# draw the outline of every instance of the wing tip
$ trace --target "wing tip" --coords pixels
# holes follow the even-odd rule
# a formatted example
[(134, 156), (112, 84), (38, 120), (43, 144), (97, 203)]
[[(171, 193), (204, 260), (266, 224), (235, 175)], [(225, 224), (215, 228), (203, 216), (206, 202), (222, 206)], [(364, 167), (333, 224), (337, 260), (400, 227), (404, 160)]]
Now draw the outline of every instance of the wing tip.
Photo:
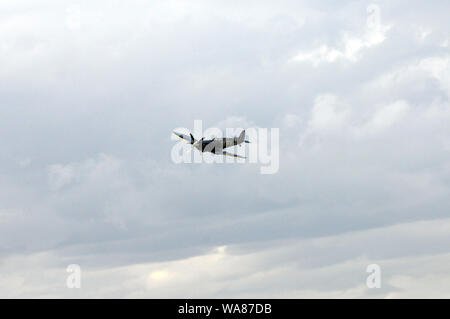
[(236, 158), (246, 159), (248, 157), (241, 156), (236, 154), (226, 153), (228, 152), (223, 152), (223, 153), (224, 156), (228, 156)]
[(185, 141), (187, 141), (186, 137), (185, 139), (183, 135), (184, 134), (177, 133), (176, 131), (172, 131), (174, 132), (172, 133), (181, 139)]

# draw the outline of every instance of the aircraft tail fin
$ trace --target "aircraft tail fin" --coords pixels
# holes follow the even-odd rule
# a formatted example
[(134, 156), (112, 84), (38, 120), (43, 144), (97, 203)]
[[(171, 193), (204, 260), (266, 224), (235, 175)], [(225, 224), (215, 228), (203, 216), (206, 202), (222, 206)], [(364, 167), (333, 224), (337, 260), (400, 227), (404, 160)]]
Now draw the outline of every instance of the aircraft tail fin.
[(238, 144), (240, 144), (244, 142), (245, 140), (245, 130), (243, 130), (239, 136), (238, 139)]

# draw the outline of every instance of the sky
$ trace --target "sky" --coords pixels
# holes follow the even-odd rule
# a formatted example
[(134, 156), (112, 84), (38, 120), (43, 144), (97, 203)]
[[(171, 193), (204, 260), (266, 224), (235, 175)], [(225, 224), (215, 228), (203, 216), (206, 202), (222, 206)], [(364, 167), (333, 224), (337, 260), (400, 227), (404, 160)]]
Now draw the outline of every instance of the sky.
[[(2, 0), (0, 10), (0, 298), (450, 298), (450, 26), (448, 1), (200, 1), (54, 1)], [(204, 128), (279, 128), (279, 170), (273, 174), (261, 174), (259, 163), (212, 164), (174, 163), (170, 153), (176, 143), (171, 130), (181, 127), (192, 129), (195, 120), (201, 120)], [(367, 266), (377, 264), (380, 270), (380, 288), (369, 288)], [(80, 266), (80, 288), (68, 288), (69, 264)]]

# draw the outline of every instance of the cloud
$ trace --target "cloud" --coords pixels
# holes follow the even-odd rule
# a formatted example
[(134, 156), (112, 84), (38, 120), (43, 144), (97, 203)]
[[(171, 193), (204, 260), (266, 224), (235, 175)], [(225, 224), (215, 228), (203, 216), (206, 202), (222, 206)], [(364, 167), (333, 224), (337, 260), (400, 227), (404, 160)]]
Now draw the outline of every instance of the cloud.
[(390, 126), (400, 119), (407, 111), (409, 107), (405, 101), (397, 101), (392, 104), (385, 107), (377, 111), (371, 121), (369, 125), (376, 129), (382, 129)]
[(360, 137), (366, 135), (378, 134), (388, 129), (397, 122), (401, 120), (407, 113), (410, 107), (407, 102), (400, 100), (383, 107), (378, 108), (376, 112), (373, 114), (371, 119), (366, 123), (358, 127), (355, 127), (355, 136)]
[(391, 25), (383, 25), (380, 20), (380, 6), (372, 4), (367, 7), (367, 21), (364, 32), (360, 36), (356, 36), (350, 33), (344, 31), (341, 36), (339, 48), (331, 47), (326, 44), (319, 45), (319, 47), (309, 51), (301, 51), (289, 61), (294, 62), (310, 62), (314, 67), (318, 67), (321, 63), (332, 63), (342, 59), (352, 62), (356, 62), (360, 57), (362, 49), (369, 49), (378, 45), (384, 42)]
[(64, 186), (76, 182), (90, 181), (103, 178), (103, 177), (115, 172), (120, 168), (120, 160), (105, 154), (99, 154), (98, 158), (85, 160), (81, 163), (61, 164), (53, 164), (49, 166), (48, 173), (49, 185), (51, 189), (56, 190), (60, 189)]
[[(279, 297), (296, 298), (414, 298), (420, 296), (443, 298), (449, 294), (446, 286), (438, 283), (438, 278), (445, 281), (450, 280), (450, 273), (445, 266), (450, 257), (447, 251), (449, 219), (437, 221), (408, 223), (398, 225), (334, 236), (301, 240), (291, 240), (261, 243), (255, 246), (220, 246), (201, 255), (172, 261), (132, 264), (121, 267), (101, 268), (81, 267), (81, 279), (82, 289), (68, 289), (65, 285), (66, 273), (50, 265), (61, 260), (51, 252), (7, 258), (0, 267), (3, 274), (13, 274), (1, 278), (2, 287), (9, 288), (3, 291), (3, 297), (54, 296), (75, 297), (79, 296), (94, 297), (100, 292), (107, 298), (126, 297), (130, 298), (157, 297), (201, 298), (210, 297), (219, 298), (240, 297), (275, 298)], [(366, 267), (372, 263), (378, 264), (382, 269), (381, 289), (369, 289), (365, 284), (367, 276)], [(30, 272), (24, 279), (15, 275), (13, 267), (18, 261)], [(432, 275), (426, 271), (431, 268), (436, 269)], [(404, 243), (409, 245), (405, 251)], [(35, 276), (42, 272), (43, 276)]]
[[(438, 8), (422, 1), (378, 2), (317, 3), (308, 1), (241, 3), (231, 6), (227, 3), (169, 1), (162, 3), (81, 1), (79, 6), (47, 0), (43, 6), (25, 0), (0, 2), (0, 93), (2, 97), (0, 179), (0, 264), (2, 295), (10, 297), (182, 297), (196, 296), (257, 297), (359, 297), (448, 296), (448, 288), (437, 285), (448, 281), (448, 232), (450, 177), (450, 146), (449, 59), (445, 44), (450, 26), (445, 5)], [(280, 128), (280, 163), (278, 174), (262, 176), (257, 164), (175, 164), (169, 159), (174, 142), (168, 137), (176, 126), (191, 129), (196, 119), (203, 120), (204, 127)], [(379, 263), (383, 270), (383, 289), (367, 291), (365, 269), (368, 263)], [(80, 264), (83, 274), (82, 290), (68, 290), (65, 286), (68, 264)]]
[(309, 122), (309, 126), (314, 130), (324, 130), (336, 128), (342, 126), (345, 122), (349, 115), (349, 108), (343, 103), (339, 101), (337, 97), (331, 94), (324, 94), (326, 95), (321, 95), (316, 98), (311, 114), (311, 118)]

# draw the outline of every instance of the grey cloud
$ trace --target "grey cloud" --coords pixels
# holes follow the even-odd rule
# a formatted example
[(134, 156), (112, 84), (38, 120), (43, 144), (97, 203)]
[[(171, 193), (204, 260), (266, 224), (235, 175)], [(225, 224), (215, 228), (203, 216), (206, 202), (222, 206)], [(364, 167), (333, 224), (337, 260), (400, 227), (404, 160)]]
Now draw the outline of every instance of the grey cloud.
[[(48, 1), (46, 7), (25, 1), (0, 4), (0, 88), (1, 104), (0, 131), (2, 151), (0, 158), (0, 257), (12, 278), (0, 280), (11, 292), (9, 296), (69, 296), (54, 281), (70, 263), (81, 263), (89, 274), (92, 290), (99, 283), (105, 296), (145, 296), (149, 291), (137, 284), (147, 272), (132, 272), (130, 286), (123, 292), (107, 289), (108, 272), (144, 264), (175, 262), (210, 254), (214, 247), (225, 245), (246, 255), (267, 253), (277, 264), (255, 266), (249, 257), (247, 272), (287, 283), (282, 270), (299, 261), (294, 248), (281, 256), (272, 250), (282, 242), (317, 241), (302, 253), (309, 258), (301, 266), (316, 274), (306, 290), (267, 291), (267, 295), (300, 296), (310, 295), (329, 296), (362, 296), (364, 287), (348, 278), (353, 270), (371, 259), (421, 259), (426, 253), (444, 260), (448, 250), (444, 237), (420, 243), (420, 230), (449, 217), (449, 66), (448, 48), (444, 45), (450, 25), (445, 16), (447, 3), (428, 4), (418, 1), (378, 2), (382, 25), (390, 26), (384, 40), (358, 50), (357, 59), (340, 58), (317, 64), (308, 60), (292, 61), (300, 52), (312, 52), (323, 45), (344, 52), (346, 35), (365, 40), (368, 2), (330, 2), (294, 1), (279, 5), (272, 2), (231, 6), (226, 4), (169, 2), (163, 4), (134, 2), (125, 7), (118, 2), (80, 2), (80, 28), (67, 28), (68, 3)], [(173, 142), (168, 135), (176, 127), (191, 128), (195, 119), (202, 119), (204, 127), (252, 126), (280, 128), (280, 171), (274, 175), (260, 175), (258, 164), (218, 165), (174, 164), (169, 157)], [(432, 261), (418, 277), (397, 278), (395, 269), (390, 276), (393, 281), (414, 288), (432, 285), (436, 279), (426, 280), (438, 265)], [(212, 286), (202, 286), (213, 295), (250, 296), (257, 292), (244, 287), (255, 283), (253, 279), (241, 282), (238, 288), (219, 293), (211, 276)], [(39, 281), (21, 280), (27, 270), (17, 266), (25, 259), (49, 275)], [(330, 274), (345, 273), (339, 286), (318, 278), (324, 276), (325, 268)], [(394, 244), (376, 244), (373, 239), (386, 234), (376, 228), (388, 229)], [(406, 235), (394, 225), (414, 222), (416, 232)], [(329, 236), (343, 239), (340, 248), (328, 243)], [(353, 232), (359, 233), (361, 246), (351, 240)], [(234, 281), (232, 272), (224, 280)], [(320, 248), (322, 238), (328, 244)], [(175, 294), (170, 288), (166, 296)]]

